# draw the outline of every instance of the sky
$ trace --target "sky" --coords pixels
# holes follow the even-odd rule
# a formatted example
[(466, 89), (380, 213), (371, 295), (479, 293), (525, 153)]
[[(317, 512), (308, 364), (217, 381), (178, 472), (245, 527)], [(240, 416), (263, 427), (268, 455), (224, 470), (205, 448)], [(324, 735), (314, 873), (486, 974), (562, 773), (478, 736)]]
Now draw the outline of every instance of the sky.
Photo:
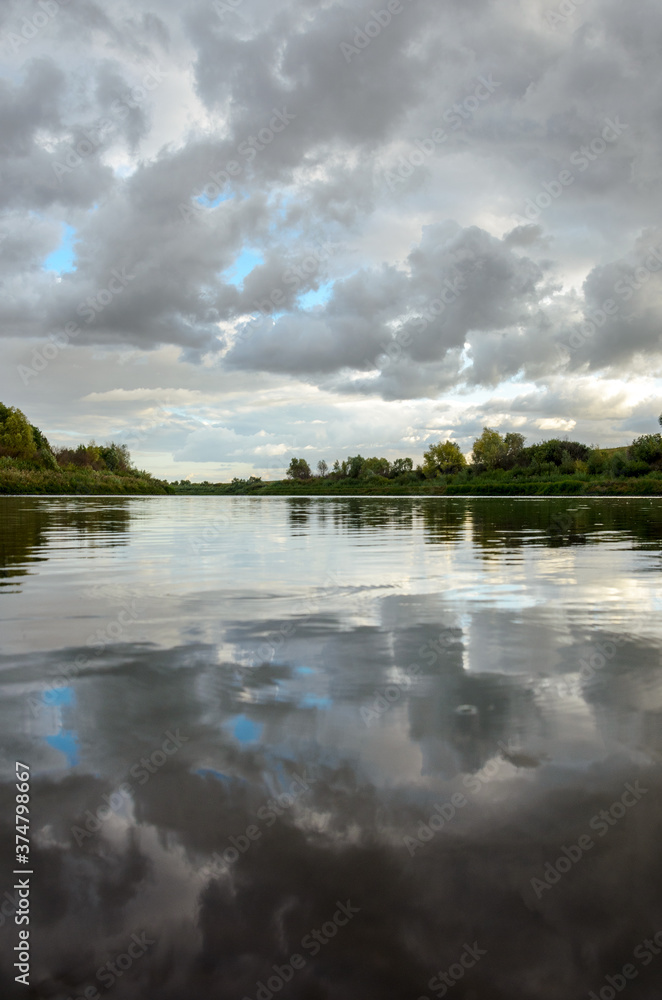
[(292, 456), (329, 462), (356, 454), (420, 459), (429, 444), (450, 437), (467, 453), (484, 425), (522, 433), (529, 443), (559, 436), (609, 448), (655, 430), (662, 405), (662, 225), (660, 214), (662, 6), (654, 0), (627, 5), (620, 0), (342, 0), (103, 0), (8, 0), (0, 9), (0, 301), (1, 401), (21, 408), (56, 447), (89, 440), (126, 442), (138, 466), (169, 479), (281, 478)]

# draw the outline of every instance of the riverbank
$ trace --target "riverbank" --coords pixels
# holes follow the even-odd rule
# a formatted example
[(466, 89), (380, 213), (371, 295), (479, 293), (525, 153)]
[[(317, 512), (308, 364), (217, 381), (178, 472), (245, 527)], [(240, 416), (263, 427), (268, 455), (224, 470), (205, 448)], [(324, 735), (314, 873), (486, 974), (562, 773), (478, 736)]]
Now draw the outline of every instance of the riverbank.
[(4, 469), (0, 471), (0, 495), (190, 495), (297, 496), (602, 496), (662, 496), (662, 478), (610, 480), (580, 480), (571, 478), (548, 481), (532, 479), (513, 482), (483, 481), (477, 478), (470, 482), (458, 483), (423, 480), (415, 483), (369, 483), (357, 481), (329, 482), (315, 480), (298, 482), (284, 480), (241, 484), (233, 483), (171, 483), (151, 477), (148, 473), (118, 474), (85, 469), (72, 472), (48, 470), (31, 471)]
[(171, 494), (175, 492), (172, 485), (142, 472), (120, 472), (98, 471), (87, 468), (71, 470), (0, 468), (0, 495), (58, 494), (83, 495), (158, 495)]
[(556, 479), (521, 479), (514, 481), (503, 481), (475, 478), (467, 482), (457, 482), (437, 480), (422, 480), (404, 483), (391, 483), (384, 481), (375, 482), (349, 481), (330, 482), (325, 480), (291, 481), (225, 483), (173, 484), (173, 492), (179, 495), (241, 495), (258, 496), (271, 495), (294, 496), (341, 496), (345, 495), (422, 496), (561, 496), (565, 495), (586, 496), (662, 496), (662, 476), (633, 479), (607, 480), (601, 477), (581, 479), (572, 477)]

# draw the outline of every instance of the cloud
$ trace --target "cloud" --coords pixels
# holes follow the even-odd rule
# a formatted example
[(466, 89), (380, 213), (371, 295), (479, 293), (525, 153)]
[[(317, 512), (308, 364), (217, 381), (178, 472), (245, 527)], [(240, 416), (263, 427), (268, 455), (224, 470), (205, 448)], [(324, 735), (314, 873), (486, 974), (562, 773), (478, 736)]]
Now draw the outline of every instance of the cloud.
[[(71, 322), (79, 327), (75, 346), (31, 383), (34, 408), (47, 396), (65, 396), (74, 357), (81, 398), (95, 391), (92, 360), (101, 352), (122, 353), (116, 380), (98, 391), (138, 387), (132, 374), (165, 349), (177, 352), (167, 385), (189, 389), (192, 369), (204, 382), (211, 367), (222, 385), (249, 378), (335, 397), (339, 415), (351, 400), (434, 401), (480, 392), (485, 403), (513, 380), (534, 381), (541, 389), (586, 376), (634, 378), (661, 371), (659, 274), (646, 264), (662, 239), (649, 214), (660, 195), (659, 64), (656, 46), (662, 15), (652, 0), (626, 10), (615, 0), (592, 0), (551, 23), (548, 2), (408, 3), (348, 59), (346, 45), (362, 39), (373, 5), (251, 0), (224, 11), (203, 0), (182, 6), (165, 0), (155, 14), (148, 0), (137, 0), (130, 11), (112, 2), (65, 5), (37, 32), (24, 27), (22, 6), (4, 10), (5, 71), (0, 79), (2, 149), (0, 333), (5, 356), (13, 358), (16, 338), (26, 346), (21, 364)], [(59, 275), (42, 267), (65, 224), (76, 231), (74, 268)], [(241, 414), (224, 414), (224, 425), (239, 431)], [(111, 401), (89, 397), (87, 406), (102, 407)], [(600, 320), (606, 300), (618, 307)], [(238, 261), (255, 265), (235, 276)], [(60, 387), (35, 389), (56, 378)]]

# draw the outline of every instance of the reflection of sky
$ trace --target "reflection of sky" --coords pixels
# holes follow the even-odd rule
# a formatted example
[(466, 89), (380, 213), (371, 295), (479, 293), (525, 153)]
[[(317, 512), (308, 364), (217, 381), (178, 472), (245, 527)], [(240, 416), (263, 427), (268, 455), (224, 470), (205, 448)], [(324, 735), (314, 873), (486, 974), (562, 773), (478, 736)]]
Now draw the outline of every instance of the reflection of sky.
[(209, 776), (224, 785), (229, 786), (233, 785), (233, 778), (230, 776), (212, 768), (197, 768), (194, 773), (203, 777)]
[(41, 697), (45, 708), (45, 717), (50, 720), (51, 726), (55, 731), (50, 733), (44, 733), (45, 742), (64, 756), (68, 767), (75, 767), (79, 762), (79, 751), (77, 735), (73, 730), (64, 729), (63, 716), (63, 708), (73, 709), (75, 705), (75, 694), (71, 686), (46, 690)]
[[(143, 994), (163, 997), (256, 996), (258, 982), (296, 950), (305, 934), (332, 916), (338, 898), (355, 900), (363, 912), (301, 974), (299, 994), (351, 999), (424, 996), (430, 975), (453, 964), (467, 940), (485, 942), (489, 957), (470, 985), (476, 996), (519, 997), (522, 983), (544, 983), (549, 1000), (588, 995), (644, 935), (640, 926), (657, 926), (656, 881), (662, 820), (659, 767), (662, 744), (661, 624), (653, 612), (660, 555), (654, 541), (638, 548), (634, 533), (588, 532), (590, 543), (550, 547), (546, 533), (512, 509), (490, 518), (487, 505), (439, 502), (360, 503), (157, 498), (122, 502), (131, 518), (115, 519), (112, 533), (100, 529), (96, 504), (69, 502), (66, 509), (27, 498), (18, 502), (40, 512), (22, 551), (12, 534), (16, 570), (39, 553), (36, 575), (21, 578), (22, 593), (0, 596), (7, 653), (0, 658), (0, 729), (31, 763), (34, 801), (45, 804), (35, 828), (35, 871), (57, 880), (57, 905), (37, 930), (41, 964), (54, 981), (64, 967), (68, 984), (93, 982), (101, 958), (124, 950), (119, 929), (152, 928), (160, 944), (141, 964)], [(651, 793), (548, 898), (533, 896), (530, 878), (587, 831), (590, 817), (619, 798), (626, 783), (642, 778)], [(80, 847), (70, 833), (125, 780), (131, 781), (131, 810), (115, 810)], [(468, 801), (449, 825), (411, 856), (404, 844), (458, 790)], [(185, 738), (143, 783), (130, 773), (135, 763), (157, 753), (174, 732)], [(94, 652), (87, 641), (115, 625), (128, 607), (134, 617)], [(209, 874), (209, 859), (235, 845), (229, 870)], [(617, 637), (623, 640), (602, 665), (595, 655)], [(55, 681), (83, 654), (83, 663), (66, 684)], [(31, 716), (24, 699), (41, 689), (39, 711)], [(88, 950), (62, 954), (73, 933)], [(580, 664), (591, 659), (599, 665), (590, 678), (579, 676)], [(119, 1000), (131, 996), (129, 979), (113, 986)], [(286, 792), (279, 816), (268, 803)]]
[(228, 722), (227, 727), (232, 733), (235, 738), (241, 743), (248, 744), (259, 741), (263, 726), (256, 723), (244, 715), (240, 715)]
[(68, 766), (73, 767), (77, 765), (79, 761), (77, 740), (74, 732), (63, 730), (57, 734), (45, 737), (47, 743), (65, 756)]

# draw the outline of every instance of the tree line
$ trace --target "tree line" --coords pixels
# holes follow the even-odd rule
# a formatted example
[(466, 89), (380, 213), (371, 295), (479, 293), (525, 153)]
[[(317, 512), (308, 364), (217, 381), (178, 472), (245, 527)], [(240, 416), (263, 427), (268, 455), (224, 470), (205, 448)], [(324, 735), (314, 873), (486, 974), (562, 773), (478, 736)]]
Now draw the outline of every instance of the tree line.
[(662, 472), (662, 433), (646, 434), (634, 439), (629, 446), (619, 449), (602, 449), (566, 439), (552, 439), (526, 447), (524, 435), (512, 432), (502, 435), (494, 428), (484, 427), (481, 435), (474, 441), (469, 462), (456, 442), (449, 440), (432, 444), (424, 453), (422, 463), (415, 466), (411, 458), (399, 458), (392, 462), (385, 458), (352, 456), (341, 462), (336, 460), (330, 469), (325, 460), (318, 461), (315, 474), (306, 459), (293, 457), (287, 470), (287, 478), (302, 481), (316, 479), (335, 481), (346, 479), (364, 480), (377, 478), (405, 482), (451, 476), (465, 478), (488, 474), (513, 477), (524, 476), (587, 474), (591, 476), (633, 477)]

